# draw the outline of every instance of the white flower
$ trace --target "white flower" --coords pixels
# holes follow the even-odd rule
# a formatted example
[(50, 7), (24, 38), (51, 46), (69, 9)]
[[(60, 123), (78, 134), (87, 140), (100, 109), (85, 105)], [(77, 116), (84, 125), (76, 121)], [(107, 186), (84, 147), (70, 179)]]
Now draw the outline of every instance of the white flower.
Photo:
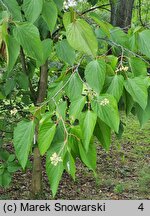
[(126, 71), (124, 72), (128, 71), (129, 68), (126, 66), (125, 67), (123, 66), (119, 69), (122, 71)]
[(100, 103), (101, 106), (105, 106), (109, 104), (109, 100), (106, 98), (104, 98)]
[(127, 72), (129, 68), (130, 67), (124, 66), (120, 66), (120, 67), (116, 69), (116, 72), (122, 71)]
[(54, 166), (58, 166), (56, 165), (60, 162), (62, 162), (62, 158), (58, 156), (58, 154), (56, 152), (54, 153), (53, 154), (50, 158), (51, 164), (53, 164)]
[(15, 107), (14, 109), (10, 111), (11, 115), (16, 115), (16, 114), (18, 111)]

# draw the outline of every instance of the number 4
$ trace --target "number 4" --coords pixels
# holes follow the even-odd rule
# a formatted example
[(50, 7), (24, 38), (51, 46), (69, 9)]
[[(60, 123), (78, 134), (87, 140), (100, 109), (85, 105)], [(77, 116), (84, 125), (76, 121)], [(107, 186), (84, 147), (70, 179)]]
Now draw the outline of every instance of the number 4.
[(143, 203), (141, 203), (138, 208), (139, 210), (143, 211), (144, 210), (144, 206)]

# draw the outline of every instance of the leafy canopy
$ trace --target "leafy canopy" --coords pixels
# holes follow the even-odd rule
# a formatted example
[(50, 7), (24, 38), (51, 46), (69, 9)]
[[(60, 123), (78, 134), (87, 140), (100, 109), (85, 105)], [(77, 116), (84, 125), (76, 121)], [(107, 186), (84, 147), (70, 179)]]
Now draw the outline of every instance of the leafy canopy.
[[(124, 109), (126, 113), (134, 112), (139, 119), (141, 124), (149, 120), (150, 116), (149, 102), (150, 98), (149, 90), (150, 82), (147, 76), (147, 68), (149, 64), (150, 52), (150, 30), (139, 28), (135, 30), (132, 27), (126, 34), (122, 29), (114, 27), (101, 18), (97, 12), (83, 12), (91, 7), (91, 3), (77, 2), (72, 5), (68, 2), (49, 0), (30, 1), (26, 0), (21, 1), (13, 0), (3, 0), (1, 5), (0, 18), (0, 44), (2, 52), (1, 59), (4, 69), (0, 78), (0, 100), (11, 100), (17, 106), (11, 108), (11, 117), (16, 116), (18, 122), (14, 130), (13, 141), (17, 158), (23, 169), (25, 169), (28, 163), (28, 158), (34, 148), (38, 146), (41, 156), (46, 155), (46, 170), (53, 194), (55, 196), (64, 169), (75, 179), (76, 168), (75, 164), (77, 157), (96, 175), (96, 146), (94, 142), (94, 137), (97, 137), (104, 149), (108, 151), (111, 145), (111, 132), (113, 131), (117, 134), (121, 133), (121, 125), (119, 113), (119, 108)], [(2, 166), (0, 169), (0, 185), (4, 186), (10, 184), (10, 176), (9, 171)], [(38, 95), (41, 90), (41, 86), (46, 89), (46, 94), (42, 99), (40, 104), (38, 101)], [(112, 46), (111, 55), (107, 54), (109, 46)], [(3, 160), (7, 161), (8, 157), (3, 154)], [(97, 2), (92, 1), (92, 5)], [(44, 82), (44, 76), (47, 76)]]

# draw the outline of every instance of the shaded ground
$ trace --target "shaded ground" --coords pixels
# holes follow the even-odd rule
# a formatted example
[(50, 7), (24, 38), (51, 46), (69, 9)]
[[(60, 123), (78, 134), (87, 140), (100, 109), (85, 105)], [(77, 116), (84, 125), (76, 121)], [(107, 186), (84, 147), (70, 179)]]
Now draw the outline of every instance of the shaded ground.
[[(96, 179), (94, 178), (92, 173), (79, 162), (77, 162), (77, 170), (76, 179), (75, 183), (65, 172), (59, 187), (58, 193), (56, 199), (126, 199), (150, 199), (150, 122), (145, 125), (143, 129), (140, 129), (139, 123), (137, 121), (132, 115), (128, 118), (123, 118), (123, 120), (126, 124), (125, 130), (122, 138), (119, 140), (113, 135), (112, 142), (112, 147), (109, 153), (104, 152), (97, 142), (98, 148), (97, 170), (98, 178)], [(0, 189), (0, 199), (32, 199), (29, 192), (31, 181), (31, 172), (29, 169), (26, 173), (18, 172), (14, 175), (12, 185), (9, 189)], [(47, 178), (45, 173), (43, 169), (43, 175), (44, 179), (43, 184), (43, 193), (38, 196), (37, 199), (52, 199), (51, 193), (49, 187)]]

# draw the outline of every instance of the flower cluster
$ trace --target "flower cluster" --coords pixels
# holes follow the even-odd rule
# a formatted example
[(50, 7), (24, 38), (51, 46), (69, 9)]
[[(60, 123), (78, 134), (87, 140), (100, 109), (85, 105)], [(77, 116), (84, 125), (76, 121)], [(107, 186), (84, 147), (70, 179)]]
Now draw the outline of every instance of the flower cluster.
[(64, 9), (66, 9), (66, 10), (70, 8), (71, 7), (76, 7), (78, 3), (84, 3), (87, 1), (85, 0), (65, 0), (63, 4)]
[(14, 109), (10, 111), (11, 115), (16, 115), (16, 114), (18, 111), (15, 107)]
[(56, 152), (54, 153), (53, 154), (50, 158), (51, 164), (54, 164), (52, 165), (57, 166), (58, 163), (61, 162), (62, 162), (61, 156), (60, 158)]
[(100, 103), (101, 106), (105, 106), (109, 104), (109, 100), (106, 98), (104, 98)]
[(127, 72), (129, 68), (130, 67), (124, 66), (120, 66), (120, 67), (116, 69), (116, 72), (122, 71)]

